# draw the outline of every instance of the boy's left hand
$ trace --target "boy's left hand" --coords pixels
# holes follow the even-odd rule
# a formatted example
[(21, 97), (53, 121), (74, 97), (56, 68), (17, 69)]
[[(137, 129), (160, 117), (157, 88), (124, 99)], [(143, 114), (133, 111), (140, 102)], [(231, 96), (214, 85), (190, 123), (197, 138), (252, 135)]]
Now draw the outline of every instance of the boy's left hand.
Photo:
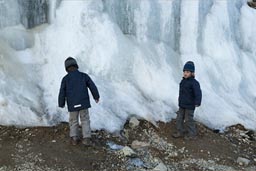
[(98, 103), (99, 103), (99, 99), (96, 99), (95, 102)]

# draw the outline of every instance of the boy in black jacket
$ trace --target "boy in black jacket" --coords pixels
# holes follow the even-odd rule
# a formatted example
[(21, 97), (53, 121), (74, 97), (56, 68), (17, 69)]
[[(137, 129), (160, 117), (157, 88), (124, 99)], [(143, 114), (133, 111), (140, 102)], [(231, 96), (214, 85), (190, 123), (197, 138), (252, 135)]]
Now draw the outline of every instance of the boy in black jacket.
[[(199, 82), (195, 79), (195, 74), (194, 76), (195, 68), (194, 64), (192, 61), (188, 61), (184, 66), (183, 71), (183, 78), (180, 84), (179, 97), (179, 109), (176, 120), (177, 133), (173, 134), (174, 139), (175, 138), (179, 138), (184, 136), (185, 132), (189, 132), (185, 139), (193, 139), (195, 138), (197, 134), (195, 122), (193, 118), (194, 116), (195, 107), (199, 107), (201, 105), (202, 93), (201, 91)], [(184, 128), (185, 125), (185, 130)]]
[(77, 145), (79, 140), (79, 136), (78, 131), (79, 125), (78, 118), (80, 114), (80, 118), (82, 127), (83, 140), (82, 143), (87, 146), (92, 145), (91, 138), (91, 134), (89, 114), (88, 108), (91, 108), (88, 90), (89, 87), (94, 99), (98, 104), (100, 98), (98, 90), (94, 83), (89, 76), (85, 73), (78, 71), (78, 65), (75, 59), (70, 57), (65, 60), (65, 68), (68, 73), (62, 80), (58, 99), (59, 107), (63, 108), (65, 105), (65, 101), (67, 101), (68, 110), (70, 114), (69, 120), (70, 132), (71, 142), (73, 145)]

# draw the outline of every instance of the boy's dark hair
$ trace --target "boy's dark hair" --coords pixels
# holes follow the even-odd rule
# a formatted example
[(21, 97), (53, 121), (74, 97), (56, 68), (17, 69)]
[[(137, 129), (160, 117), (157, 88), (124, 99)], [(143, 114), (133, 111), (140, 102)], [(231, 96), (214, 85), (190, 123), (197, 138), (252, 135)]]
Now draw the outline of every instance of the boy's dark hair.
[(75, 59), (71, 57), (68, 57), (65, 61), (65, 68), (67, 72), (71, 69), (69, 68), (74, 68), (78, 69), (79, 68), (77, 63)]

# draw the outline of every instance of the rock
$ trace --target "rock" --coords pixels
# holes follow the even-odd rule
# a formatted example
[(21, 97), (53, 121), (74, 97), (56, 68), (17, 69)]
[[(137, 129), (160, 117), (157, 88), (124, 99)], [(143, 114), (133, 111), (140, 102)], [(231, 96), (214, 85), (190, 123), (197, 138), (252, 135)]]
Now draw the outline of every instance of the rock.
[(169, 153), (168, 157), (172, 157), (173, 158), (178, 156), (178, 153), (176, 152), (173, 152)]
[(134, 128), (138, 126), (140, 122), (136, 117), (132, 117), (129, 122), (129, 126), (130, 128)]
[(214, 171), (216, 169), (214, 167), (210, 167), (207, 169)]
[(250, 160), (242, 157), (238, 157), (237, 162), (239, 165), (243, 165), (247, 166), (250, 162)]
[(56, 140), (52, 140), (53, 143), (56, 143)]
[(212, 164), (216, 163), (212, 160), (208, 160), (208, 163)]
[(23, 147), (23, 146), (19, 144), (15, 145), (18, 147), (16, 148), (22, 149)]
[[(183, 154), (185, 151), (185, 147), (181, 147), (183, 148), (179, 149), (179, 152)], [(187, 150), (186, 149), (186, 151), (187, 151)]]
[(162, 162), (158, 164), (153, 170), (154, 171), (167, 171), (168, 169)]
[(120, 138), (124, 141), (128, 141), (129, 139), (129, 130), (127, 129), (123, 129), (125, 130), (121, 130), (120, 133)]
[(136, 154), (130, 147), (126, 146), (125, 147), (120, 150), (120, 151), (124, 156), (131, 157), (136, 157)]
[(256, 10), (256, 2), (250, 1), (247, 2), (248, 6), (250, 6), (251, 8), (255, 8)]
[(121, 145), (119, 145), (111, 141), (108, 141), (107, 144), (108, 145), (110, 149), (115, 150), (120, 150), (124, 147)]
[(136, 167), (145, 167), (144, 163), (141, 159), (137, 158), (132, 158), (134, 159), (130, 159), (129, 162), (130, 164)]
[(134, 149), (136, 149), (150, 146), (150, 144), (145, 142), (141, 142), (137, 140), (136, 140), (132, 142), (131, 147)]
[(255, 139), (255, 137), (253, 136), (255, 136), (253, 131), (251, 130), (250, 130), (245, 133), (249, 138), (249, 140), (254, 141)]

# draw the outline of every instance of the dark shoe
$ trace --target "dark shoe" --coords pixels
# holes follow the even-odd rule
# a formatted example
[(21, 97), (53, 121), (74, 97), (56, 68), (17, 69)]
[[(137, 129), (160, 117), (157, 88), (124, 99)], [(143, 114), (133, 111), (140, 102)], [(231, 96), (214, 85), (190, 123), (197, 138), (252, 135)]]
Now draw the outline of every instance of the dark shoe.
[(86, 146), (93, 146), (93, 144), (91, 138), (85, 138), (82, 140), (82, 144)]
[(75, 145), (73, 146), (78, 145), (79, 141), (80, 140), (76, 137), (71, 137), (70, 142), (70, 144)]
[(171, 135), (173, 136), (171, 137), (176, 138), (181, 138), (185, 135), (181, 134), (183, 133), (177, 132)]
[(195, 140), (196, 138), (196, 136), (185, 136), (184, 139), (188, 141), (191, 140)]

